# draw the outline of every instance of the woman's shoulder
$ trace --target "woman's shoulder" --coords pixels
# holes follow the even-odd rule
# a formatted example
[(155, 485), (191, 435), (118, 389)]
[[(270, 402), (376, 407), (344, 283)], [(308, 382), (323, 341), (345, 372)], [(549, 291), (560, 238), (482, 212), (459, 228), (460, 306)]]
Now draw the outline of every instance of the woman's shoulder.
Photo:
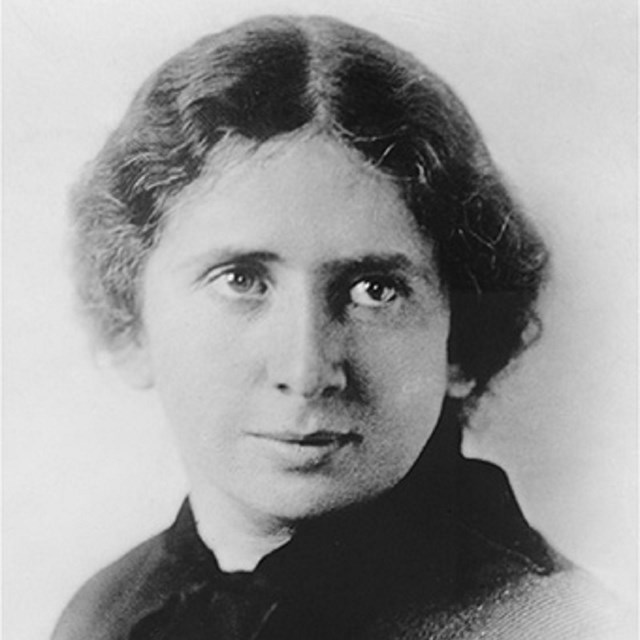
[(632, 638), (633, 622), (629, 614), (616, 597), (609, 592), (592, 576), (583, 570), (575, 567), (568, 567), (548, 575), (530, 573), (493, 594), (487, 601), (479, 603), (465, 612), (462, 618), (465, 631), (459, 638), (484, 637), (519, 640), (620, 640)]
[(467, 549), (470, 582), (473, 586), (468, 592), (481, 594), (451, 619), (451, 624), (465, 631), (450, 638), (472, 638), (483, 637), (519, 640), (595, 640), (632, 638), (633, 618), (621, 602), (592, 575), (557, 552), (524, 518), (504, 472), (498, 466), (475, 460), (465, 460), (464, 494), (465, 508), (459, 524), (464, 530), (463, 540)]
[(484, 638), (495, 640), (633, 640), (635, 622), (630, 612), (592, 576), (578, 568), (568, 568), (549, 575), (531, 574), (522, 575), (490, 593), (469, 601), (450, 602), (448, 606), (434, 611), (431, 603), (414, 601), (412, 605), (400, 608), (375, 621), (364, 637), (368, 640), (413, 640), (417, 638), (436, 638), (440, 640), (477, 640)]
[(153, 574), (157, 572), (162, 565), (162, 560), (165, 555), (163, 533), (140, 544), (119, 559), (97, 573), (81, 587), (64, 610), (53, 633), (52, 640), (85, 640), (89, 637), (93, 640), (113, 640), (114, 630), (120, 627), (122, 621), (130, 621), (135, 608), (136, 615), (141, 608), (153, 607), (155, 601), (161, 594), (147, 586), (153, 583)]
[(449, 532), (455, 549), (453, 568), (449, 576), (453, 585), (448, 596), (438, 603), (425, 597), (419, 582), (411, 587), (394, 606), (380, 616), (380, 631), (366, 635), (368, 640), (407, 640), (415, 638), (436, 638), (440, 640), (475, 640), (481, 638), (505, 640), (621, 640), (633, 638), (634, 621), (629, 611), (594, 577), (558, 553), (524, 518), (505, 474), (499, 467), (482, 461), (465, 459), (460, 461), (457, 484), (460, 502), (454, 528)]

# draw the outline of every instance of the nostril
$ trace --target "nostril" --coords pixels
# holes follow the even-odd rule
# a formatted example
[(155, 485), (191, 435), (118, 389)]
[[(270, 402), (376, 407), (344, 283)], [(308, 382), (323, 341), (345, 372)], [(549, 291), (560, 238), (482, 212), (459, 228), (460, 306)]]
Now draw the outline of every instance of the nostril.
[(341, 392), (342, 388), (337, 385), (328, 386), (322, 390), (321, 395), (322, 398), (327, 399), (332, 398), (336, 396)]
[(267, 354), (266, 371), (267, 380), (278, 393), (285, 395), (294, 395), (309, 399), (325, 399), (337, 397), (343, 392), (347, 384), (345, 367), (343, 362), (333, 357), (332, 351), (336, 351), (338, 344), (327, 345), (327, 332), (321, 332), (312, 325), (310, 329), (305, 324), (304, 331), (287, 342), (275, 342)]
[[(308, 396), (312, 396), (316, 395), (321, 398), (326, 399), (334, 398), (340, 394), (343, 389), (340, 385), (329, 385), (317, 391), (317, 389), (307, 392), (306, 390), (302, 390), (301, 395)], [(276, 385), (276, 389), (283, 394), (289, 394), (293, 393), (292, 387), (285, 383), (280, 383)]]

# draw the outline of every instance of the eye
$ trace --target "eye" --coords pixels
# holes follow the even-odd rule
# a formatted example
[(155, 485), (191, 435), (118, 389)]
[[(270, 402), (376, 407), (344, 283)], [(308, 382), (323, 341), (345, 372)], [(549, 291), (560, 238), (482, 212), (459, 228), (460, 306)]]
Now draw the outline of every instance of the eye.
[(368, 277), (360, 280), (353, 285), (350, 290), (350, 296), (351, 302), (359, 306), (370, 307), (382, 307), (388, 305), (398, 298), (400, 293), (399, 286), (389, 278), (385, 277)]
[(264, 276), (255, 269), (243, 266), (232, 266), (220, 271), (216, 271), (210, 275), (208, 279), (209, 287), (219, 294), (228, 298), (243, 299), (241, 298), (254, 299), (263, 297), (268, 292), (268, 285)]

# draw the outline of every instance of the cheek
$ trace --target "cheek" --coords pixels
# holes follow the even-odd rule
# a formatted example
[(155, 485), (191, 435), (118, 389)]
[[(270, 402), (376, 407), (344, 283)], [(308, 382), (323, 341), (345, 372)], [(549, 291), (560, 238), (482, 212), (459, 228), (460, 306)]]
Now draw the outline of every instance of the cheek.
[(146, 324), (152, 363), (159, 374), (176, 379), (182, 378), (186, 381), (200, 377), (204, 379), (217, 375), (224, 379), (225, 373), (242, 367), (246, 357), (242, 355), (243, 342), (237, 321), (230, 320), (225, 314), (219, 312), (214, 305), (196, 298), (196, 301), (178, 299), (171, 305), (153, 304), (154, 300), (150, 300), (148, 306), (148, 320)]
[(378, 412), (390, 413), (397, 417), (422, 425), (437, 420), (446, 391), (447, 381), (447, 325), (443, 323), (427, 331), (420, 329), (399, 334), (371, 335), (362, 338), (359, 342), (355, 365), (362, 373)]
[(257, 353), (238, 337), (236, 327), (228, 322), (218, 322), (209, 315), (200, 317), (195, 313), (190, 315), (171, 314), (164, 317), (156, 316), (148, 331), (151, 362), (156, 388), (171, 419), (183, 421), (186, 417), (197, 421), (206, 420), (216, 413), (224, 413), (231, 406), (239, 407), (238, 397), (246, 394), (260, 374), (260, 364)]

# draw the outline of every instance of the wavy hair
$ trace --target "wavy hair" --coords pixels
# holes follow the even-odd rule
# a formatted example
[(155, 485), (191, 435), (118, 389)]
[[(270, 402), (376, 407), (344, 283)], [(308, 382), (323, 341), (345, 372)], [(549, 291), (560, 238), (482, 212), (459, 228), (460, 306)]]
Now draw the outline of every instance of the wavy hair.
[(73, 198), (76, 273), (80, 299), (99, 339), (111, 349), (134, 338), (140, 322), (139, 278), (147, 256), (159, 238), (168, 200), (197, 178), (230, 138), (257, 146), (286, 134), (309, 130), (333, 137), (392, 179), (427, 242), (433, 246), (436, 264), (451, 310), (449, 357), (475, 385), (474, 395), (481, 396), (494, 376), (527, 346), (541, 329), (534, 303), (546, 276), (549, 255), (540, 237), (511, 196), (466, 108), (448, 86), (413, 56), (369, 32), (326, 17), (265, 17), (250, 20), (220, 33), (207, 36), (169, 60), (142, 86), (125, 116), (77, 186)]

